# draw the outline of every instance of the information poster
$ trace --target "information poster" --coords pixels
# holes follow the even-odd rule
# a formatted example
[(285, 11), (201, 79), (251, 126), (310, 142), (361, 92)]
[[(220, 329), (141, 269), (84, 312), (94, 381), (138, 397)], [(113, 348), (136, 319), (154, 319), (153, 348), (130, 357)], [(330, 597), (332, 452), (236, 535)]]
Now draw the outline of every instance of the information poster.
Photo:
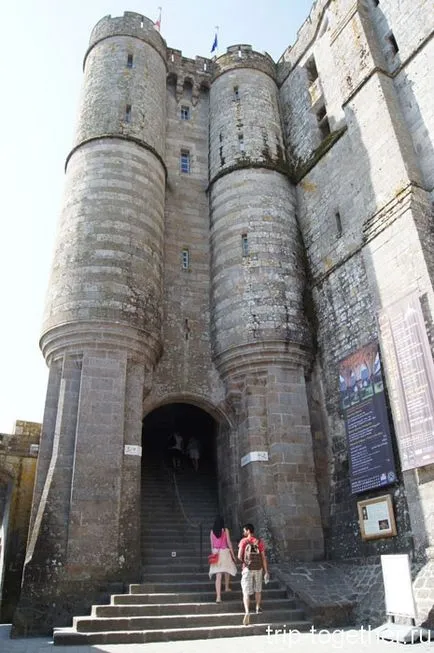
[(407, 470), (434, 463), (434, 365), (420, 302), (417, 296), (411, 296), (381, 312), (379, 318), (382, 346), (384, 354), (389, 393), (400, 455), (402, 469)]
[(339, 362), (340, 399), (345, 421), (349, 456), (351, 492), (355, 494), (371, 489), (386, 486), (397, 481), (385, 397), (378, 343), (371, 343)]
[(396, 525), (394, 517), (392, 500), (389, 494), (376, 498), (358, 502), (357, 504), (359, 517), (359, 521), (362, 539), (366, 540), (371, 539), (376, 539), (395, 536), (397, 532)]

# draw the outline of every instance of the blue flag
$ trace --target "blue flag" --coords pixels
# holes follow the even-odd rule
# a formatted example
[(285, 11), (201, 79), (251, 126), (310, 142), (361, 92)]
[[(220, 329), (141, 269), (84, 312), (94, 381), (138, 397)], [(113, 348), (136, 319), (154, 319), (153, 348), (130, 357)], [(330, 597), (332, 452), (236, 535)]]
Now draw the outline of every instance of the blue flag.
[(215, 35), (211, 50), (211, 54), (212, 53), (216, 50), (217, 50), (218, 44), (218, 40), (217, 33), (216, 31)]

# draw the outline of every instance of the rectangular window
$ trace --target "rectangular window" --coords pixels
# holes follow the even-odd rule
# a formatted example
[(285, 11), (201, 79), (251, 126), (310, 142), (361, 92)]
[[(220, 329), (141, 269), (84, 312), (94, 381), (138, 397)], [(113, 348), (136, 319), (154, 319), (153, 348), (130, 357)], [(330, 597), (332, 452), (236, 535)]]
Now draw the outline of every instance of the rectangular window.
[(127, 59), (127, 68), (132, 68), (133, 66), (133, 56), (132, 54), (128, 54)]
[(131, 123), (131, 105), (127, 104), (129, 105), (126, 105), (125, 114), (125, 122)]
[(188, 248), (186, 248), (182, 250), (181, 257), (182, 269), (184, 270), (188, 270), (190, 266), (190, 261), (189, 252)]
[(189, 120), (190, 118), (190, 107), (188, 106), (183, 105), (182, 107), (181, 105), (181, 120)]
[(243, 153), (244, 151), (245, 153), (245, 147), (243, 134), (239, 134), (238, 137), (238, 139), (239, 151)]
[(322, 139), (325, 139), (330, 133), (330, 127), (327, 115), (325, 106), (324, 105), (319, 108), (316, 114), (317, 119), (319, 128), (321, 133)]
[(309, 59), (306, 63), (305, 67), (307, 74), (309, 83), (311, 84), (316, 81), (317, 78), (318, 80), (318, 73), (315, 60), (313, 56), (309, 58)]
[(180, 165), (181, 172), (186, 174), (190, 173), (190, 152), (186, 150), (182, 150), (181, 152)]
[(234, 98), (237, 102), (240, 99), (239, 94), (239, 88), (238, 86), (234, 86), (233, 90), (234, 96)]
[(242, 255), (243, 257), (248, 256), (249, 253), (248, 238), (247, 234), (242, 234), (241, 238), (242, 250)]

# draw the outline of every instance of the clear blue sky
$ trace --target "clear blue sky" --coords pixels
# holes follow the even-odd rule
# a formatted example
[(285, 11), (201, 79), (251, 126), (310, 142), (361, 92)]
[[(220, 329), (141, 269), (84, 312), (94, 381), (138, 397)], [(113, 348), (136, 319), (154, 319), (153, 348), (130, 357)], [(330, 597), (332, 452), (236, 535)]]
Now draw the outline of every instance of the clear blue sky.
[(296, 32), (307, 17), (313, 4), (311, 0), (218, 0), (211, 2), (204, 0), (106, 0), (9, 0), (2, 5), (2, 37), (0, 43), (0, 66), (2, 85), (2, 100), (0, 107), (2, 138), (0, 150), (1, 179), (0, 260), (0, 362), (0, 432), (10, 432), (16, 419), (42, 421), (47, 377), (47, 368), (38, 347), (44, 300), (64, 182), (63, 170), (65, 158), (71, 146), (82, 78), (82, 62), (91, 29), (104, 15), (121, 16), (125, 10), (137, 11), (156, 21), (159, 5), (163, 7), (161, 32), (169, 46), (182, 50), (184, 56), (210, 56), (215, 26), (219, 26), (219, 54), (232, 44), (249, 43), (258, 51), (267, 51), (276, 61), (296, 37)]

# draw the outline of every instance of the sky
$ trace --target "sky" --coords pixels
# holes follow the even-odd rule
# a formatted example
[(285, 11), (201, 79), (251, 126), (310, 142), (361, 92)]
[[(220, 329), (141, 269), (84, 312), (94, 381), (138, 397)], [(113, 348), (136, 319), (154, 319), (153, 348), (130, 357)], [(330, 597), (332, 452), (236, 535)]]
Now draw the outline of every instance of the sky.
[(276, 61), (286, 48), (296, 40), (296, 33), (310, 12), (313, 0), (217, 0), (86, 0), (9, 0), (2, 5), (2, 37), (0, 41), (0, 69), (2, 85), (0, 171), (0, 433), (11, 433), (16, 419), (42, 422), (48, 371), (38, 346), (46, 290), (48, 283), (57, 220), (60, 212), (64, 182), (64, 163), (72, 143), (82, 78), (82, 63), (91, 29), (104, 15), (121, 16), (126, 10), (141, 13), (155, 21), (158, 16), (158, 7), (162, 7), (161, 33), (169, 46), (181, 50), (185, 57), (210, 56), (216, 25), (219, 29), (219, 55), (230, 45), (248, 42), (256, 51), (267, 51)]

